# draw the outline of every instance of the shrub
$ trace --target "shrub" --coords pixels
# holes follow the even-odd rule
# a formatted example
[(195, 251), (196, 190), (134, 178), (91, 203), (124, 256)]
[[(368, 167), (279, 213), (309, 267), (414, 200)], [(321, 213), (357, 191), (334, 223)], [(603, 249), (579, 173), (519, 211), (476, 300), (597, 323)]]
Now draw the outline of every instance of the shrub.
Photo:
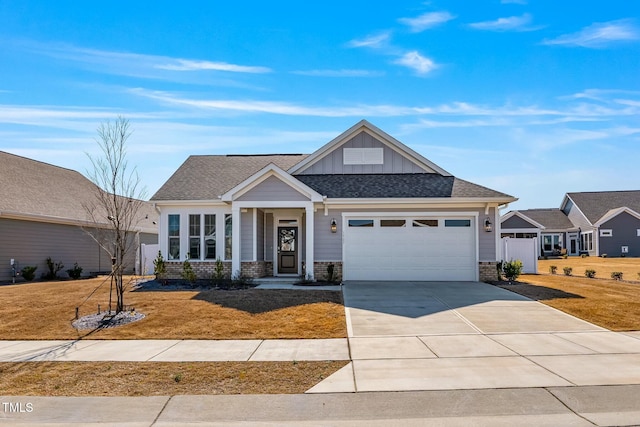
[(573, 275), (572, 274), (572, 268), (570, 267), (564, 267), (563, 269), (564, 275), (569, 276)]
[(611, 274), (611, 278), (615, 280), (622, 280), (623, 278), (623, 272), (612, 272)]
[(24, 279), (28, 281), (32, 281), (35, 277), (35, 271), (37, 270), (37, 266), (26, 266), (21, 269), (21, 274)]
[(182, 279), (189, 281), (188, 282), (193, 284), (197, 279), (197, 275), (193, 269), (188, 259), (189, 255), (188, 253), (187, 255), (187, 259), (184, 260), (182, 266), (183, 270), (181, 274)]
[(551, 265), (549, 268), (550, 273), (552, 274), (556, 274), (557, 272), (557, 266), (555, 265)]
[(513, 260), (504, 263), (503, 269), (506, 279), (511, 282), (516, 280), (522, 272), (523, 266), (522, 262), (519, 260)]
[(64, 265), (60, 262), (54, 263), (51, 257), (48, 257), (45, 261), (47, 265), (48, 271), (48, 272), (43, 275), (44, 279), (51, 280), (58, 279), (58, 272), (64, 268)]
[(595, 278), (596, 274), (596, 271), (592, 269), (586, 269), (585, 272), (585, 276), (588, 278)]
[(603, 258), (606, 258), (608, 256), (606, 255), (608, 254), (605, 253), (601, 254), (602, 259)]
[(79, 266), (77, 262), (76, 261), (73, 268), (66, 270), (66, 271), (70, 278), (77, 280), (80, 278), (83, 270), (83, 268)]
[(582, 253), (581, 258), (585, 258), (589, 255), (586, 254), (583, 254)]
[(504, 261), (500, 261), (496, 263), (497, 276), (497, 280), (500, 281), (502, 280), (503, 266)]
[(157, 257), (155, 258), (153, 262), (154, 266), (154, 275), (156, 276), (156, 280), (164, 281), (166, 277), (166, 264), (161, 252), (162, 251), (158, 251)]
[(249, 287), (253, 285), (253, 278), (246, 276), (242, 275), (240, 271), (237, 271), (233, 276), (231, 280), (233, 288), (234, 287), (240, 288)]

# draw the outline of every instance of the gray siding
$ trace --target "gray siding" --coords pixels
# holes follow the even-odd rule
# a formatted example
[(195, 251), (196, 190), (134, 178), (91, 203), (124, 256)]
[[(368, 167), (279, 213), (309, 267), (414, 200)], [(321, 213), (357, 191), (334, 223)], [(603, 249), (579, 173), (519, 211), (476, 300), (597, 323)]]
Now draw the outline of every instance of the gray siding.
[(264, 260), (264, 243), (263, 245), (265, 235), (264, 224), (264, 211), (258, 209), (257, 214), (257, 222), (256, 226), (257, 232), (257, 260)]
[(241, 247), (241, 261), (253, 261), (253, 213), (251, 209), (246, 212), (241, 213), (240, 235)]
[(537, 229), (537, 227), (525, 220), (519, 217), (514, 215), (501, 223), (501, 227), (504, 231), (504, 229)]
[(273, 227), (274, 225), (274, 218), (272, 213), (266, 213), (265, 216), (266, 220), (265, 233), (265, 261), (273, 261), (274, 241)]
[(243, 201), (306, 201), (310, 199), (289, 186), (288, 184), (273, 176), (271, 176), (264, 181), (241, 196), (236, 200)]
[[(50, 256), (54, 262), (63, 262), (64, 268), (58, 273), (62, 277), (67, 277), (66, 270), (73, 267), (75, 261), (83, 270), (83, 275), (87, 275), (91, 272), (104, 271), (110, 271), (111, 265), (109, 255), (89, 236), (79, 227), (75, 226), (6, 219), (0, 219), (0, 234), (2, 241), (0, 248), (0, 281), (6, 282), (11, 280), (10, 259), (15, 259), (19, 264), (20, 268), (27, 266), (38, 266), (36, 273), (36, 279), (47, 271), (45, 260)], [(137, 248), (133, 244), (127, 256), (127, 263), (126, 272), (133, 272), (136, 252)], [(157, 243), (157, 235), (147, 234), (140, 234), (141, 243)]]
[(640, 220), (625, 212), (623, 212), (600, 226), (600, 229), (612, 229), (612, 237), (600, 237), (598, 231), (599, 247), (599, 253), (611, 256), (616, 257), (621, 255), (621, 246), (628, 246), (629, 252), (625, 256), (634, 257), (640, 257), (640, 236), (637, 235), (637, 230), (640, 229)]
[(591, 229), (592, 226), (589, 222), (574, 204), (569, 199), (566, 205), (563, 210), (571, 222), (574, 226), (579, 227), (583, 229), (587, 228)]
[[(361, 132), (343, 144), (335, 148), (321, 159), (307, 168), (296, 174), (364, 174), (373, 173), (377, 174), (386, 173), (416, 173), (433, 172), (427, 171), (402, 155), (395, 151), (365, 132)], [(383, 147), (383, 159), (384, 163), (381, 165), (343, 165), (343, 148), (378, 148)]]

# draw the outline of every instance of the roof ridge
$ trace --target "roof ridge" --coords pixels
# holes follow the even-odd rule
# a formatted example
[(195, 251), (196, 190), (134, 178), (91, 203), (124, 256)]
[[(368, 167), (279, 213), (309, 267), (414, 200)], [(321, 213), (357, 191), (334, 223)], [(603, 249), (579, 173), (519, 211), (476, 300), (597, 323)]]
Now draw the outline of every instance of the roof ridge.
[(84, 175), (78, 171), (76, 170), (49, 163), (35, 159), (30, 158), (16, 154), (0, 150), (0, 153), (9, 155), (10, 156), (17, 157), (23, 160), (29, 161), (56, 168), (65, 170), (67, 171), (76, 173), (82, 175), (84, 178)]

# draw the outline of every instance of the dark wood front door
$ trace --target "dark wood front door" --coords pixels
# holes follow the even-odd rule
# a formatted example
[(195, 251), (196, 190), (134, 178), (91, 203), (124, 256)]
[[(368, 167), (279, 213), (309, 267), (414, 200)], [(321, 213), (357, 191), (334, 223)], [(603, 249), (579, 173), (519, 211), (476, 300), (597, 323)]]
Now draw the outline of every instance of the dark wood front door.
[(298, 274), (298, 241), (297, 237), (298, 233), (298, 227), (278, 227), (278, 274)]

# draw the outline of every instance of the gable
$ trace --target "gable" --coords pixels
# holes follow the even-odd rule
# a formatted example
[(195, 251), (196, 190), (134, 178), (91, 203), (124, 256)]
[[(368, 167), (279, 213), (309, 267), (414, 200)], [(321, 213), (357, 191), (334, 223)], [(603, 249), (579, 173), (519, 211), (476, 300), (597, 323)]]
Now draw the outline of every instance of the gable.
[(236, 199), (238, 201), (308, 201), (310, 198), (302, 194), (280, 179), (275, 176), (270, 176), (259, 184), (252, 188), (241, 196)]
[(509, 218), (501, 222), (501, 227), (504, 231), (504, 229), (527, 229), (525, 228), (537, 229), (537, 227), (519, 216), (514, 215)]
[(433, 173), (445, 176), (450, 176), (450, 174), (365, 120), (363, 120), (321, 148), (287, 172), (293, 175), (367, 174), (404, 174)]

